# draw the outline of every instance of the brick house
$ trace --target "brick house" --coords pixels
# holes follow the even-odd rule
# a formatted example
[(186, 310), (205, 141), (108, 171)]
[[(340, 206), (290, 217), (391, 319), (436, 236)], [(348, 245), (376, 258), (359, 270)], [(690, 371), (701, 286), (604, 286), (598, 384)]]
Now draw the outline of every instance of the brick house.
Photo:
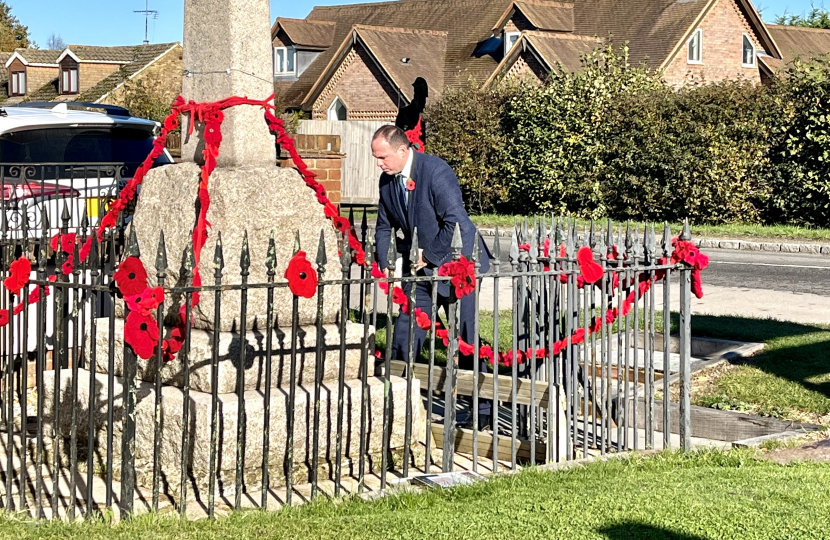
[[(402, 0), (394, 2), (315, 7), (305, 19), (278, 19), (272, 30), (275, 54), (275, 89), (286, 108), (309, 111), (313, 118), (393, 120), (397, 109), (410, 103), (413, 79), (423, 76), (429, 83), (431, 100), (448, 87), (458, 87), (468, 83), (489, 84), (518, 77), (544, 78), (554, 69), (579, 70), (581, 54), (601, 45), (629, 45), (631, 63), (642, 63), (662, 71), (667, 82), (677, 87), (694, 80), (715, 81), (738, 78), (760, 82), (759, 57), (781, 60), (781, 52), (750, 0), (574, 0), (568, 3), (544, 0)], [(294, 55), (294, 63), (281, 59)]]
[(182, 48), (180, 42), (163, 44), (111, 47), (71, 45), (60, 51), (52, 50), (18, 49), (5, 58), (0, 76), (0, 103), (13, 104), (25, 101), (76, 101), (96, 103), (118, 103), (119, 91), (127, 81), (148, 77), (156, 88), (160, 87), (171, 99), (181, 92), (182, 58)]

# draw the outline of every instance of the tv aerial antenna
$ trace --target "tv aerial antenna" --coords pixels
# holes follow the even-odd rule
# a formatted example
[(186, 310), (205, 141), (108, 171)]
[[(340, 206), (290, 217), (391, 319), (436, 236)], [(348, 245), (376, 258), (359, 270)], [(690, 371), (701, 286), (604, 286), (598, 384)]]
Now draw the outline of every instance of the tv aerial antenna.
[(148, 32), (149, 20), (151, 16), (154, 20), (158, 19), (159, 12), (156, 10), (149, 10), (149, 0), (145, 0), (145, 10), (134, 10), (134, 14), (135, 13), (141, 14), (145, 16), (145, 34), (144, 45), (149, 44), (148, 36)]

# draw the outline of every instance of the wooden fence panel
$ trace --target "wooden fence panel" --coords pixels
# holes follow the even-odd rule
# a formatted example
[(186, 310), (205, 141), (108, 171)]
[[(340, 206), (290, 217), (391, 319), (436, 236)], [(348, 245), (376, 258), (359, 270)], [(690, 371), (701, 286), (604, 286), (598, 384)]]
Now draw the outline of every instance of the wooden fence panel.
[(349, 203), (376, 204), (378, 197), (378, 179), (380, 171), (375, 164), (371, 152), (371, 138), (376, 129), (388, 123), (380, 121), (340, 121), (318, 120), (300, 120), (297, 129), (298, 134), (331, 135), (339, 135), (341, 139), (341, 150), (346, 156), (343, 163), (341, 196), (343, 201)]

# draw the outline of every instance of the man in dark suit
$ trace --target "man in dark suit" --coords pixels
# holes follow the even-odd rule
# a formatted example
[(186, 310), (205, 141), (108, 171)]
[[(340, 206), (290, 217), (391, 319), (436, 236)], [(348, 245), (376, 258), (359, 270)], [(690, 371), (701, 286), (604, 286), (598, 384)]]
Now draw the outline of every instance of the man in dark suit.
[[(373, 135), (372, 152), (382, 173), (379, 182), (379, 206), (376, 230), (377, 259), (380, 269), (387, 275), (394, 272), (395, 261), (389, 261), (387, 255), (392, 234), (398, 233), (397, 250), (403, 261), (403, 276), (411, 276), (411, 262), (409, 257), (413, 230), (417, 227), (419, 255), (415, 265), (417, 275), (431, 275), (445, 263), (452, 260), (451, 242), (456, 224), (460, 226), (463, 246), (462, 254), (470, 259), (473, 249), (476, 230), (464, 207), (457, 177), (447, 163), (436, 156), (415, 152), (405, 134), (400, 128), (391, 125), (382, 127)], [(472, 344), (474, 340), (473, 330), (476, 313), (472, 295), (468, 295), (460, 300), (459, 334), (465, 342)], [(394, 325), (393, 358), (408, 360), (409, 316), (401, 312)], [(431, 314), (431, 284), (419, 281), (415, 291), (415, 307)], [(490, 424), (491, 402), (481, 399), (479, 409), (479, 429)], [(438, 307), (443, 307), (446, 314), (450, 297), (450, 287), (443, 280), (438, 287)], [(480, 272), (488, 272), (490, 253), (483, 240), (479, 239), (481, 251)], [(419, 355), (427, 333), (415, 324), (414, 352)], [(469, 355), (459, 356), (459, 368), (472, 370), (474, 359)], [(404, 292), (409, 295), (412, 283), (408, 282), (403, 285)], [(487, 370), (487, 362), (481, 361), (482, 373)]]

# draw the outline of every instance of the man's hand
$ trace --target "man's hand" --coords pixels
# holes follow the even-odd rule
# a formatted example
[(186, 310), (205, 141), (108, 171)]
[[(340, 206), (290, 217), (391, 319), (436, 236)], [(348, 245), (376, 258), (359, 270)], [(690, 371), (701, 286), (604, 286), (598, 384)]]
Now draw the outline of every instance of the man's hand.
[(388, 279), (389, 277), (389, 268), (387, 268), (383, 270), (383, 273), (384, 277)]
[(423, 249), (419, 249), (419, 253), (418, 260), (415, 266), (415, 268), (416, 272), (427, 266), (426, 262), (424, 261), (423, 254)]

